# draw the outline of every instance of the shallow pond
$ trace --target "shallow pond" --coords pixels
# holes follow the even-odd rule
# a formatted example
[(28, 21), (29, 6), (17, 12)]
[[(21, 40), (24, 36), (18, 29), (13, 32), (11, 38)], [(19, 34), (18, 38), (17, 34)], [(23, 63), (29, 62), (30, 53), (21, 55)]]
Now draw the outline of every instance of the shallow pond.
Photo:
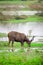
[[(28, 23), (23, 23), (13, 24), (9, 23), (11, 24), (5, 24), (7, 25), (0, 24), (0, 33), (7, 33), (11, 31), (15, 31), (23, 33), (27, 35), (28, 36), (34, 36), (35, 35), (36, 36), (34, 40), (37, 41), (41, 39), (43, 40), (43, 22), (26, 22)], [(6, 40), (4, 39), (9, 40), (5, 37), (1, 39), (0, 37), (0, 40)], [(31, 39), (30, 37), (29, 39)]]
[(40, 13), (42, 12), (40, 11), (3, 11), (1, 12), (5, 15), (34, 15), (39, 12)]

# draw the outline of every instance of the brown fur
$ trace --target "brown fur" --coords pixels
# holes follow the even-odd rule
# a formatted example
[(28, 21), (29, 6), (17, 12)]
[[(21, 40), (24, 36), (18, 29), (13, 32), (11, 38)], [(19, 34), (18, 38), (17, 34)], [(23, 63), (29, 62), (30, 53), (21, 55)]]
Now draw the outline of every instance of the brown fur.
[(12, 41), (12, 47), (14, 42), (14, 41), (19, 42), (21, 42), (21, 46), (23, 46), (24, 42), (27, 42), (29, 45), (30, 47), (30, 44), (33, 40), (34, 36), (30, 41), (24, 33), (14, 32), (16, 31), (12, 31), (8, 33), (9, 44), (10, 46), (10, 41)]

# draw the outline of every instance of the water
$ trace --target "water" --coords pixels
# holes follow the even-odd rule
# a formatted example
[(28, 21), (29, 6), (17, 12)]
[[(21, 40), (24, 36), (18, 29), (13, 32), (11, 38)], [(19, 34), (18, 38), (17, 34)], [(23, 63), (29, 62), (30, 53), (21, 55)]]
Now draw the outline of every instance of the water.
[(16, 52), (17, 52), (21, 50), (25, 51), (24, 52), (36, 50), (40, 52), (43, 52), (43, 49), (41, 48), (37, 48), (39, 47), (35, 48), (18, 48), (16, 49), (12, 48), (5, 50), (7, 49), (1, 50), (0, 49), (0, 53), (3, 52), (13, 52), (11, 51)]
[(40, 11), (3, 11), (1, 12), (5, 15), (34, 15), (39, 12), (40, 13), (42, 12)]
[(8, 33), (10, 31), (16, 31), (24, 33), (27, 35), (29, 34), (29, 30), (31, 30), (31, 34), (34, 35), (43, 36), (43, 22), (26, 22), (28, 23), (24, 23), (12, 24), (8, 24), (6, 25), (0, 24), (0, 32), (3, 33)]
[(0, 41), (8, 41), (8, 37), (2, 37), (1, 36)]
[[(36, 36), (34, 40), (35, 41), (37, 41), (41, 39), (43, 40), (43, 26), (43, 22), (26, 22), (28, 23), (24, 23), (12, 24), (8, 24), (6, 25), (0, 24), (0, 33), (7, 33), (8, 35), (8, 32), (13, 31), (15, 31), (23, 33), (27, 35), (27, 36), (31, 35), (32, 36)], [(6, 38), (1, 39), (0, 37), (0, 40), (5, 40)], [(30, 39), (33, 37), (29, 38)], [(42, 37), (40, 37), (41, 35)], [(30, 35), (30, 33), (31, 33), (31, 34)]]

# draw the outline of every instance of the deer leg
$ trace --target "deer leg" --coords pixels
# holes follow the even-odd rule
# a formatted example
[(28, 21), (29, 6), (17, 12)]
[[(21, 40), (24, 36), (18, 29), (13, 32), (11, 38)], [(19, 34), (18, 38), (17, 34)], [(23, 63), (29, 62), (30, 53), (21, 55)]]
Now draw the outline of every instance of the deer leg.
[(21, 45), (21, 50), (24, 51), (24, 47), (23, 46), (24, 42), (22, 40)]
[(10, 39), (8, 45), (10, 48), (10, 41), (11, 43)]
[(21, 47), (23, 47), (23, 42), (21, 42)]
[(15, 51), (13, 49), (13, 45), (14, 41), (12, 41), (12, 51)]
[(29, 46), (30, 48), (30, 43)]
[(13, 46), (14, 40), (13, 42), (12, 40), (12, 48)]

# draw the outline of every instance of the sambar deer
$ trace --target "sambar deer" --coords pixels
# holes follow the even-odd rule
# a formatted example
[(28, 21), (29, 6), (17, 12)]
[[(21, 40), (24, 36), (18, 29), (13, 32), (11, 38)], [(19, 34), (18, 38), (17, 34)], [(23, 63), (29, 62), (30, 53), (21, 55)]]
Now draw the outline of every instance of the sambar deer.
[(34, 35), (30, 41), (24, 33), (20, 33), (15, 31), (12, 31), (8, 33), (9, 45), (10, 45), (11, 40), (12, 42), (12, 48), (13, 46), (14, 41), (22, 43), (21, 44), (22, 47), (24, 43), (24, 42), (28, 42), (27, 43), (29, 46), (29, 48), (31, 43), (34, 39)]

